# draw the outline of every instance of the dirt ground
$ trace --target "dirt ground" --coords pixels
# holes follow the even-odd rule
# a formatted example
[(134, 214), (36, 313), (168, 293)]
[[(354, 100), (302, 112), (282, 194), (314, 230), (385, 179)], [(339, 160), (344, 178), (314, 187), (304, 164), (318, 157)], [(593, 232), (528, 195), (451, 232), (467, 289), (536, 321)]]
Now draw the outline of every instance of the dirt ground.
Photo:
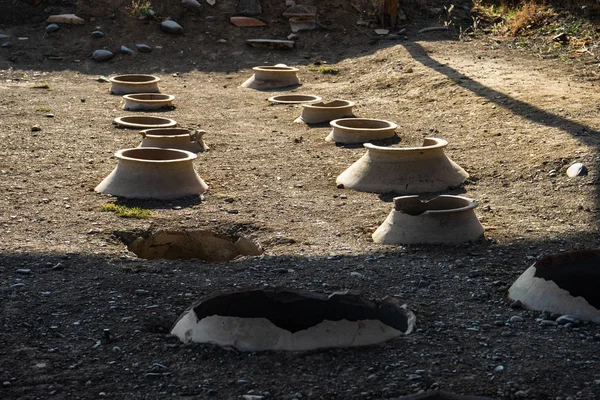
[[(271, 51), (245, 47), (244, 39), (287, 30), (280, 18), (254, 33), (227, 26), (225, 11), (209, 22), (202, 17), (180, 16), (186, 33), (183, 37), (164, 36), (154, 23), (106, 17), (82, 27), (64, 27), (52, 37), (44, 37), (42, 23), (8, 26), (0, 32), (30, 38), (0, 52), (0, 304), (0, 399), (117, 398), (239, 398), (247, 394), (276, 398), (392, 398), (431, 389), (506, 399), (600, 399), (600, 328), (592, 323), (569, 329), (538, 326), (538, 312), (511, 308), (506, 289), (537, 258), (558, 252), (598, 247), (598, 146), (600, 142), (600, 93), (598, 81), (566, 64), (510, 49), (491, 37), (458, 42), (454, 31), (418, 34), (417, 30), (435, 20), (408, 26), (407, 40), (379, 40), (370, 28), (356, 27), (357, 11), (341, 0), (336, 12), (345, 16), (314, 32), (302, 33), (294, 51)], [(391, 197), (336, 188), (335, 178), (365, 152), (361, 147), (338, 147), (323, 140), (331, 129), (292, 123), (301, 111), (298, 105), (271, 105), (265, 100), (272, 94), (239, 87), (255, 66), (282, 62), (299, 68), (302, 85), (295, 92), (356, 101), (355, 115), (396, 121), (401, 144), (418, 144), (426, 135), (449, 140), (447, 154), (471, 175), (462, 187), (446, 193), (463, 194), (480, 202), (476, 212), (486, 230), (485, 239), (459, 246), (385, 246), (372, 243), (371, 234), (391, 210)], [(417, 332), (378, 346), (293, 353), (242, 353), (208, 345), (184, 345), (167, 333), (178, 315), (200, 297), (226, 288), (280, 286), (324, 292), (351, 290), (376, 299), (391, 294), (406, 302), (417, 315)], [(133, 72), (158, 74), (161, 92), (175, 95), (176, 109), (160, 114), (177, 120), (180, 126), (205, 129), (210, 151), (199, 154), (194, 166), (211, 188), (203, 201), (192, 198), (175, 201), (127, 201), (97, 194), (93, 188), (116, 166), (114, 151), (139, 145), (139, 133), (112, 127), (111, 119), (128, 113), (97, 76)], [(211, 228), (250, 236), (262, 244), (266, 254), (223, 263), (137, 259), (113, 232), (166, 228)], [(93, 24), (106, 32), (101, 48), (145, 42), (155, 47), (152, 53), (118, 57), (102, 65), (88, 59), (98, 40), (85, 37)], [(150, 220), (122, 219), (99, 208), (110, 202), (152, 209)], [(574, 162), (583, 162), (590, 171), (587, 177), (567, 178), (565, 170)], [(340, 71), (336, 76), (308, 70), (315, 62), (327, 63)], [(105, 328), (111, 329), (111, 343), (100, 342)], [(514, 314), (524, 317), (523, 323), (508, 323)], [(51, 89), (31, 88), (47, 82)]]

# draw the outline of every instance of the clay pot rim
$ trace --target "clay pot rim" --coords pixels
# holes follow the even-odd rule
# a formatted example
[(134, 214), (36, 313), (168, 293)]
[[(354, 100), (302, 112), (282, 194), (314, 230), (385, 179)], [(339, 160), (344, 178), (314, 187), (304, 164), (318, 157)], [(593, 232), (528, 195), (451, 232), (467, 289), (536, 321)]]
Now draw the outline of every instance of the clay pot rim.
[[(176, 126), (177, 122), (174, 120), (169, 118), (152, 116), (125, 116), (121, 117), (114, 118), (114, 123), (118, 125), (123, 127), (148, 129), (155, 128), (167, 128)], [(132, 122), (128, 122), (127, 119), (131, 119), (136, 118), (156, 119), (158, 124), (158, 120), (165, 121), (165, 123), (159, 125), (157, 124), (151, 125)]]
[[(136, 93), (132, 94), (123, 95), (122, 97), (127, 100), (139, 103), (157, 103), (169, 101), (172, 101), (176, 98), (172, 95), (156, 93)], [(154, 96), (163, 97), (160, 99), (145, 99), (135, 98), (138, 96)]]
[[(348, 131), (355, 131), (356, 133), (371, 132), (378, 132), (383, 131), (394, 130), (398, 128), (398, 125), (393, 122), (385, 120), (374, 119), (368, 118), (342, 118), (330, 121), (330, 125), (334, 128), (336, 128)], [(339, 125), (343, 121), (354, 121), (352, 122), (362, 121), (383, 122), (389, 126), (378, 128), (356, 128)]]
[(370, 150), (374, 150), (389, 153), (395, 153), (420, 152), (430, 150), (445, 148), (448, 144), (447, 140), (436, 138), (427, 137), (423, 140), (430, 140), (436, 143), (430, 146), (412, 147), (390, 147), (378, 146), (371, 143), (364, 143), (363, 146)]
[[(314, 95), (296, 94), (290, 94), (286, 95), (279, 95), (268, 98), (269, 102), (281, 104), (294, 104), (311, 103), (320, 101), (323, 99), (319, 96)], [(297, 98), (305, 98), (305, 100), (286, 100), (286, 99)]]
[[(160, 78), (156, 76), (147, 74), (125, 74), (121, 75), (117, 75), (109, 78), (110, 82), (119, 84), (138, 85), (142, 85), (156, 83), (160, 81)], [(137, 81), (122, 80), (122, 78), (129, 78), (131, 77), (148, 77), (151, 79), (144, 81)]]
[[(406, 213), (405, 214), (416, 217), (429, 214), (430, 215), (446, 214), (462, 212), (474, 209), (480, 204), (476, 201), (470, 198), (462, 196), (450, 195), (440, 195), (428, 200), (418, 200), (425, 205), (437, 199), (442, 198), (450, 199), (455, 200), (459, 200), (462, 202), (466, 202), (470, 203), (465, 206), (455, 208), (451, 208), (440, 210), (427, 210), (422, 213), (417, 215), (413, 215)], [(403, 212), (402, 208), (399, 211), (396, 207), (396, 201), (402, 199), (419, 199), (419, 195), (409, 195), (407, 196), (401, 196), (393, 198), (394, 205), (393, 212)]]
[[(308, 108), (318, 110), (337, 110), (341, 109), (354, 107), (356, 103), (353, 101), (339, 99), (335, 99), (327, 103), (323, 103), (323, 105), (315, 104), (307, 104), (303, 105), (303, 108)], [(348, 104), (337, 106), (326, 106), (326, 104), (330, 104), (334, 102), (344, 102)], [(357, 118), (352, 118), (355, 119)]]
[[(160, 138), (171, 138), (188, 137), (194, 133), (195, 133), (201, 136), (207, 132), (203, 130), (195, 130), (184, 128), (167, 127), (169, 128), (157, 128), (145, 129), (139, 132), (143, 137)], [(160, 131), (178, 131), (182, 132), (178, 134), (153, 134), (153, 132)]]
[(286, 66), (287, 67), (279, 66), (258, 66), (251, 68), (255, 71), (268, 72), (299, 72), (298, 68)]
[[(114, 154), (117, 159), (137, 162), (159, 164), (165, 164), (172, 163), (185, 162), (193, 160), (197, 158), (197, 155), (191, 152), (183, 150), (177, 149), (168, 148), (148, 147), (137, 147), (135, 148), (120, 149)], [(123, 154), (129, 151), (144, 152), (154, 151), (165, 152), (173, 152), (180, 153), (186, 156), (183, 158), (172, 159), (162, 160), (156, 160), (131, 157)]]

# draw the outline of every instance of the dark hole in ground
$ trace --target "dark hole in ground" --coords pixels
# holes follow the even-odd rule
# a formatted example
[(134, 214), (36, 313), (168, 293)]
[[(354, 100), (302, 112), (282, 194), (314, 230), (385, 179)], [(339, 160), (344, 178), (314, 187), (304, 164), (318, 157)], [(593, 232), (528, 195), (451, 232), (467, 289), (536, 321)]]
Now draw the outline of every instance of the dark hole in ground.
[(116, 236), (127, 246), (129, 251), (135, 253), (138, 257), (146, 259), (167, 259), (171, 260), (186, 259), (197, 259), (212, 262), (220, 262), (229, 261), (239, 256), (257, 256), (263, 253), (261, 246), (244, 236), (219, 234), (209, 230), (160, 230), (153, 233), (138, 233), (114, 232)]
[(553, 281), (561, 288), (568, 291), (573, 297), (581, 296), (591, 305), (600, 310), (600, 291), (598, 287), (600, 283), (600, 250), (588, 250), (584, 251), (571, 252), (550, 256), (543, 258), (536, 263), (536, 271), (534, 276), (540, 278)]
[(364, 299), (357, 295), (344, 293), (335, 293), (330, 296), (310, 292), (273, 288), (245, 290), (225, 293), (220, 293), (203, 300), (191, 307), (199, 320), (213, 315), (246, 318), (265, 318), (278, 327), (294, 333), (310, 328), (325, 320), (334, 321), (346, 320), (350, 321), (369, 320), (378, 320), (399, 331), (406, 332), (409, 327), (407, 311), (401, 307), (396, 299), (387, 297), (380, 301), (372, 301)]

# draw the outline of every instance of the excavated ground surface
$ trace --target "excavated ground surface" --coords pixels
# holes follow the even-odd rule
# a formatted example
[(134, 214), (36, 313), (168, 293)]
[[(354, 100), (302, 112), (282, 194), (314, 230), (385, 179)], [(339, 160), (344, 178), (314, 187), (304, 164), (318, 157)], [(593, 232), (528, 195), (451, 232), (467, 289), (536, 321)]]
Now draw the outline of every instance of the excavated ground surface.
[[(598, 246), (598, 153), (600, 122), (599, 84), (556, 60), (544, 60), (502, 47), (495, 40), (454, 41), (452, 33), (419, 34), (409, 25), (408, 40), (377, 41), (371, 29), (355, 26), (356, 12), (342, 1), (338, 13), (348, 13), (347, 27), (327, 27), (301, 36), (298, 49), (287, 52), (246, 48), (243, 39), (259, 35), (227, 26), (224, 13), (219, 24), (187, 16), (180, 21), (188, 29), (183, 37), (164, 36), (154, 23), (105, 18), (96, 21), (119, 46), (118, 24), (132, 36), (130, 47), (142, 41), (163, 48), (98, 65), (87, 58), (98, 42), (85, 38), (92, 25), (62, 28), (57, 36), (43, 39), (43, 24), (17, 25), (3, 31), (31, 38), (1, 52), (0, 201), (0, 367), (0, 398), (239, 398), (246, 393), (274, 398), (391, 398), (433, 388), (494, 398), (597, 399), (600, 395), (600, 327), (590, 324), (568, 329), (538, 326), (538, 312), (511, 308), (505, 293), (512, 282), (541, 255)], [(447, 154), (472, 175), (463, 187), (447, 193), (462, 194), (480, 201), (477, 214), (486, 229), (486, 239), (465, 245), (393, 247), (374, 244), (370, 235), (392, 209), (391, 197), (335, 188), (335, 178), (365, 152), (361, 147), (337, 147), (323, 140), (330, 130), (291, 122), (301, 113), (298, 106), (268, 105), (271, 94), (240, 88), (254, 66), (281, 62), (298, 67), (303, 85), (295, 92), (357, 101), (356, 115), (395, 121), (403, 144), (418, 144), (425, 135), (448, 139)], [(350, 289), (370, 297), (396, 296), (408, 303), (418, 317), (415, 333), (379, 346), (294, 353), (242, 353), (208, 345), (182, 345), (168, 333), (179, 314), (201, 296), (234, 287), (276, 285), (327, 292)], [(109, 84), (96, 81), (99, 74), (156, 72), (163, 93), (176, 95), (176, 109), (159, 114), (177, 120), (180, 126), (205, 129), (210, 151), (199, 155), (194, 166), (211, 187), (204, 200), (190, 199), (166, 202), (116, 200), (120, 204), (152, 209), (150, 220), (122, 219), (99, 208), (116, 199), (94, 193), (93, 188), (115, 167), (114, 151), (139, 145), (137, 132), (113, 128), (112, 119), (123, 114), (120, 97), (108, 95)], [(263, 243), (265, 255), (212, 264), (194, 261), (138, 260), (112, 232), (159, 228), (209, 228), (231, 234), (245, 234)], [(565, 169), (576, 160), (587, 165), (589, 176), (568, 179)], [(317, 59), (339, 69), (338, 75), (325, 75), (307, 68)], [(102, 342), (102, 330), (111, 331), (111, 343)], [(47, 82), (52, 90), (31, 87)], [(47, 60), (50, 52), (64, 60)], [(517, 314), (524, 322), (507, 322)]]

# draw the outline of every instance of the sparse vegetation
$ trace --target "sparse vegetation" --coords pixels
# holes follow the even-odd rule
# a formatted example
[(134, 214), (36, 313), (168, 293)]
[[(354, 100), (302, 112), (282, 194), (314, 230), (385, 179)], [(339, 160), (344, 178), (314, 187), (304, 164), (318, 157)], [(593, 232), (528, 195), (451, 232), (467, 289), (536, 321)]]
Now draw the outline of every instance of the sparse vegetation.
[(40, 112), (44, 112), (48, 113), (52, 111), (49, 107), (43, 106), (37, 106), (35, 109), (35, 111)]
[(147, 18), (154, 17), (155, 13), (152, 8), (152, 5), (150, 1), (142, 0), (132, 0), (130, 5), (129, 10), (132, 15), (136, 17), (142, 17)]
[(43, 83), (34, 85), (33, 85), (29, 88), (36, 89), (41, 89), (52, 90), (53, 88), (51, 85), (46, 82)]
[(129, 207), (122, 205), (118, 205), (114, 203), (108, 203), (101, 206), (100, 211), (107, 212), (114, 212), (117, 217), (125, 218), (140, 219), (146, 219), (150, 218), (150, 210), (138, 208), (139, 207)]
[(312, 72), (318, 72), (324, 74), (326, 74), (335, 75), (339, 73), (339, 70), (337, 68), (326, 66), (319, 66), (321, 67), (314, 66), (310, 66), (309, 65), (308, 70)]

